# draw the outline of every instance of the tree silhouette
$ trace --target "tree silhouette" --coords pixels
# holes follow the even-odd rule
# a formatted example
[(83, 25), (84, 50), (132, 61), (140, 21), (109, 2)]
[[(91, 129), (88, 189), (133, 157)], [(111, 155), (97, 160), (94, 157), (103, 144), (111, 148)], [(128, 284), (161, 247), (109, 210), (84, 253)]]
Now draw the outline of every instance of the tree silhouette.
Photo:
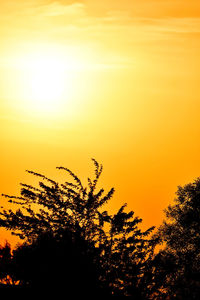
[(200, 177), (194, 181), (194, 182), (178, 188), (177, 195), (174, 205), (170, 205), (165, 211), (167, 220), (161, 225), (156, 234), (164, 248), (160, 250), (154, 261), (156, 267), (155, 272), (156, 281), (159, 288), (162, 293), (162, 298), (166, 295), (170, 295), (170, 299), (199, 299), (200, 291)]
[[(27, 171), (41, 179), (37, 187), (23, 183), (20, 197), (4, 195), (15, 209), (3, 210), (0, 214), (0, 226), (12, 231), (16, 235), (25, 240), (25, 244), (14, 253), (13, 260), (18, 261), (18, 270), (24, 270), (25, 277), (18, 273), (18, 278), (21, 284), (27, 285), (31, 275), (27, 275), (26, 268), (22, 267), (23, 263), (18, 257), (29, 257), (28, 262), (33, 257), (46, 253), (49, 242), (52, 250), (50, 268), (55, 262), (56, 257), (62, 257), (58, 265), (62, 266), (61, 270), (66, 269), (65, 275), (62, 279), (61, 284), (70, 286), (68, 278), (72, 268), (67, 271), (67, 265), (74, 250), (70, 252), (65, 251), (65, 259), (62, 255), (62, 251), (70, 245), (71, 249), (78, 249), (79, 253), (71, 261), (76, 265), (75, 261), (78, 256), (79, 265), (84, 264), (83, 269), (74, 268), (76, 275), (78, 271), (84, 279), (84, 268), (86, 273), (86, 265), (90, 265), (90, 272), (95, 282), (96, 290), (106, 291), (107, 295), (113, 295), (132, 296), (136, 299), (148, 299), (151, 292), (149, 281), (149, 263), (153, 257), (154, 243), (148, 237), (154, 228), (152, 227), (143, 232), (138, 226), (143, 220), (135, 216), (133, 211), (125, 212), (126, 203), (115, 214), (111, 214), (102, 208), (112, 197), (114, 193), (113, 187), (106, 194), (103, 188), (97, 189), (97, 184), (103, 169), (96, 160), (92, 159), (95, 169), (95, 177), (87, 179), (87, 186), (83, 185), (80, 179), (68, 168), (58, 167), (58, 169), (66, 172), (71, 179), (61, 184), (41, 174), (31, 171)], [(45, 274), (39, 282), (44, 285), (52, 286), (52, 280), (55, 284), (55, 278), (51, 278)], [(30, 266), (31, 274), (39, 272), (38, 267)], [(92, 287), (85, 284), (87, 292)], [(39, 277), (34, 275), (31, 280), (35, 282), (33, 278)], [(17, 204), (21, 207), (16, 209)], [(81, 284), (79, 279), (77, 285)], [(70, 285), (75, 287), (75, 283)], [(88, 262), (85, 266), (84, 261)]]
[(74, 296), (92, 296), (99, 295), (103, 296), (107, 295), (107, 291), (102, 287), (99, 281), (97, 269), (101, 267), (98, 266), (96, 250), (92, 245), (90, 245), (78, 235), (67, 230), (62, 230), (62, 238), (60, 234), (44, 233), (31, 243), (25, 243), (17, 247), (17, 249), (13, 251), (12, 264), (13, 272), (20, 282), (21, 286), (34, 290), (51, 292), (56, 291), (60, 294), (66, 293)]

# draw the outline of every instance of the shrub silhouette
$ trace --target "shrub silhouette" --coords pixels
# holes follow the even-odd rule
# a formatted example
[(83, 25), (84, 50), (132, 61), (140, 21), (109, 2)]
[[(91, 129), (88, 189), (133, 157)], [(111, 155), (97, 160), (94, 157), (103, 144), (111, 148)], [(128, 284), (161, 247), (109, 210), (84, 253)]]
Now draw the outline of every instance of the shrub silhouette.
[(27, 287), (35, 290), (52, 292), (53, 291), (59, 291), (60, 295), (62, 292), (75, 296), (92, 296), (99, 295), (103, 296), (105, 292), (99, 281), (97, 270), (98, 266), (96, 258), (95, 248), (76, 234), (69, 231), (63, 231), (58, 234), (53, 234), (49, 232), (44, 233), (31, 243), (25, 243), (17, 247), (13, 254), (12, 264), (15, 275), (18, 279), (23, 287)]
[[(96, 160), (92, 159), (95, 169), (94, 179), (88, 178), (86, 188), (82, 183), (80, 179), (68, 168), (61, 167), (57, 168), (66, 172), (72, 180), (61, 184), (41, 174), (31, 171), (27, 171), (40, 179), (38, 188), (27, 184), (22, 184), (21, 197), (4, 195), (10, 203), (14, 204), (14, 209), (4, 210), (0, 213), (0, 226), (10, 230), (26, 242), (13, 253), (13, 262), (19, 266), (15, 274), (21, 285), (34, 285), (36, 281), (42, 286), (48, 286), (59, 285), (72, 287), (77, 290), (80, 285), (80, 290), (85, 290), (85, 294), (89, 293), (91, 286), (84, 281), (85, 277), (92, 278), (94, 289), (110, 295), (132, 296), (136, 299), (148, 299), (151, 292), (149, 281), (151, 271), (149, 267), (152, 259), (154, 248), (154, 241), (150, 240), (149, 236), (154, 226), (143, 232), (138, 226), (143, 220), (135, 216), (133, 211), (125, 212), (126, 203), (115, 214), (111, 214), (102, 208), (112, 197), (114, 193), (113, 187), (106, 194), (103, 188), (97, 190), (97, 184), (103, 169)], [(50, 263), (47, 269), (55, 269), (54, 274), (60, 274), (59, 265), (64, 275), (60, 278), (51, 277), (52, 272), (42, 273), (43, 267), (42, 261), (46, 264)], [(22, 265), (26, 256), (30, 269)], [(39, 264), (30, 264), (36, 259)], [(77, 281), (78, 272), (82, 275)], [(70, 261), (70, 269), (66, 268)], [(85, 284), (81, 284), (81, 278)], [(48, 258), (49, 254), (53, 259)], [(16, 209), (17, 204), (20, 208)], [(51, 251), (47, 252), (50, 247)]]
[(0, 281), (7, 284), (15, 284), (14, 275), (13, 277), (12, 258), (12, 253), (10, 244), (6, 242), (6, 243), (4, 246), (0, 246)]
[(182, 187), (178, 186), (177, 195), (174, 205), (170, 205), (165, 211), (167, 220), (165, 220), (158, 230), (156, 235), (159, 239), (161, 244), (163, 243), (164, 247), (156, 256), (154, 260), (155, 266), (155, 276), (158, 289), (162, 295), (162, 299), (170, 297), (170, 299), (199, 299), (200, 291), (200, 177), (193, 182)]

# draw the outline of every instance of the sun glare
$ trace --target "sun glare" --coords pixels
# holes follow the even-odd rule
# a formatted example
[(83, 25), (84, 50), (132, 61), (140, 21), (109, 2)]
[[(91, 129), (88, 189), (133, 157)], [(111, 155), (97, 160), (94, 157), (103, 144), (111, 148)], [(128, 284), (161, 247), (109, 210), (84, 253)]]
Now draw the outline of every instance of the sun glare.
[[(31, 108), (31, 109), (36, 110), (39, 112), (48, 112), (46, 113), (54, 112), (58, 109), (64, 97), (66, 96), (65, 91), (69, 85), (70, 77), (67, 71), (67, 67), (63, 59), (57, 55), (50, 53), (39, 53), (29, 55), (23, 58), (22, 66), (25, 70), (25, 79), (24, 89), (26, 100)], [(68, 89), (68, 95), (69, 93), (69, 87)]]
[(31, 62), (30, 70), (29, 87), (32, 103), (38, 110), (46, 110), (50, 111), (55, 109), (59, 103), (63, 95), (64, 91), (65, 84), (66, 74), (64, 74), (64, 70), (62, 65), (58, 58), (55, 59), (50, 57), (40, 57)]
[(41, 46), (34, 50), (27, 51), (19, 56), (15, 56), (15, 65), (17, 72), (15, 77), (17, 77), (18, 87), (16, 88), (18, 99), (19, 97), (24, 111), (28, 111), (31, 113), (37, 113), (37, 115), (52, 115), (65, 109), (69, 112), (77, 109), (77, 99), (81, 97), (84, 98), (84, 93), (87, 92), (88, 86), (86, 87), (82, 81), (83, 75), (84, 73), (84, 82), (86, 82), (87, 70), (91, 64), (91, 57), (88, 56), (86, 51), (83, 56), (83, 52), (79, 49), (74, 51), (71, 49), (59, 50), (49, 46), (43, 47)]
[(94, 91), (94, 82), (98, 67), (96, 53), (87, 47), (81, 46), (76, 46), (60, 47), (57, 45), (33, 45), (22, 46), (14, 52), (12, 52), (8, 55), (9, 59), (7, 64), (6, 83), (7, 88), (5, 91), (5, 95), (16, 113), (23, 117), (29, 118), (36, 117), (55, 118), (66, 117), (72, 120), (78, 116), (84, 116), (84, 112), (89, 105), (91, 97)]

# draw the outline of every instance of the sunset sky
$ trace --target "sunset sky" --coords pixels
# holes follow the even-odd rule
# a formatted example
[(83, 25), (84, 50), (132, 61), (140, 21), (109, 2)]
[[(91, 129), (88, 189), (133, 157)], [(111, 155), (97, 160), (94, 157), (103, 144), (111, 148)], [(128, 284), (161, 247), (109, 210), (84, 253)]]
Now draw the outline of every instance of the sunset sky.
[[(104, 166), (101, 183), (104, 188), (115, 186), (116, 192), (111, 208), (116, 209), (126, 201), (129, 209), (133, 209), (136, 215), (142, 217), (144, 226), (159, 225), (164, 217), (163, 211), (174, 198), (177, 186), (186, 184), (200, 175), (200, 4), (199, 0), (97, 0), (73, 1), (7, 0), (0, 3), (0, 120), (1, 170), (0, 193), (19, 195), (19, 182), (34, 183), (33, 178), (24, 171), (28, 169), (43, 173), (62, 182), (65, 178), (63, 173), (54, 168), (61, 165), (70, 168), (84, 179), (91, 175), (93, 170), (90, 158), (93, 157)], [(0, 238), (4, 238), (6, 233), (1, 233)], [(2, 197), (1, 206), (6, 202)]]

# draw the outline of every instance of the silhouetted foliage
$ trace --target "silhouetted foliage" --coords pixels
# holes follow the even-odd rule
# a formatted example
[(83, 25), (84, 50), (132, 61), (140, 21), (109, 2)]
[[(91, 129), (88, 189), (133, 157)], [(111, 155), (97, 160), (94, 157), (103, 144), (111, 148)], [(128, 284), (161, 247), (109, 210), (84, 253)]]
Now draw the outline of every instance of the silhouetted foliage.
[[(114, 193), (113, 187), (106, 193), (102, 189), (97, 189), (97, 184), (103, 169), (94, 158), (95, 177), (87, 179), (88, 185), (84, 186), (79, 178), (68, 168), (61, 167), (57, 168), (66, 172), (73, 179), (61, 184), (41, 174), (31, 171), (27, 171), (40, 179), (38, 188), (31, 185), (22, 184), (21, 197), (4, 195), (10, 203), (14, 204), (13, 209), (3, 210), (0, 214), (0, 226), (10, 230), (21, 238), (25, 239), (25, 243), (13, 252), (13, 264), (17, 267), (13, 276), (18, 278), (20, 285), (41, 286), (51, 286), (59, 284), (67, 288), (82, 289), (87, 295), (93, 286), (93, 291), (99, 291), (108, 295), (131, 296), (136, 299), (148, 299), (151, 292), (151, 286), (149, 282), (154, 245), (154, 241), (149, 240), (149, 235), (152, 231), (153, 227), (143, 232), (138, 226), (143, 220), (135, 216), (133, 211), (125, 212), (125, 204), (115, 214), (111, 214), (102, 208), (112, 197)], [(20, 205), (20, 209), (15, 209), (16, 205)], [(60, 273), (65, 274), (60, 277)], [(88, 280), (89, 284), (84, 281)]]
[(31, 243), (25, 243), (20, 246), (13, 252), (13, 261), (12, 261), (16, 276), (20, 281), (20, 285), (33, 289), (37, 289), (41, 291), (46, 291), (50, 292), (55, 291), (59, 291), (60, 294), (64, 292), (74, 296), (94, 296), (98, 294), (102, 296), (106, 294), (106, 292), (99, 281), (97, 269), (100, 267), (96, 261), (98, 256), (93, 245), (89, 245), (83, 238), (67, 230), (63, 230), (58, 234), (44, 233)]
[(154, 272), (158, 290), (160, 290), (162, 297), (161, 299), (199, 299), (200, 295), (200, 177), (192, 183), (188, 184), (183, 187), (178, 187), (177, 195), (174, 205), (170, 205), (165, 211), (167, 219), (158, 230), (156, 235), (160, 239), (160, 243), (164, 245), (164, 249), (160, 250), (154, 261), (155, 265)]
[(12, 270), (11, 266), (12, 258), (11, 247), (9, 243), (4, 244), (6, 245), (0, 247), (0, 280), (5, 283), (8, 284), (9, 284), (13, 283), (11, 278), (14, 277), (10, 274), (12, 274)]

